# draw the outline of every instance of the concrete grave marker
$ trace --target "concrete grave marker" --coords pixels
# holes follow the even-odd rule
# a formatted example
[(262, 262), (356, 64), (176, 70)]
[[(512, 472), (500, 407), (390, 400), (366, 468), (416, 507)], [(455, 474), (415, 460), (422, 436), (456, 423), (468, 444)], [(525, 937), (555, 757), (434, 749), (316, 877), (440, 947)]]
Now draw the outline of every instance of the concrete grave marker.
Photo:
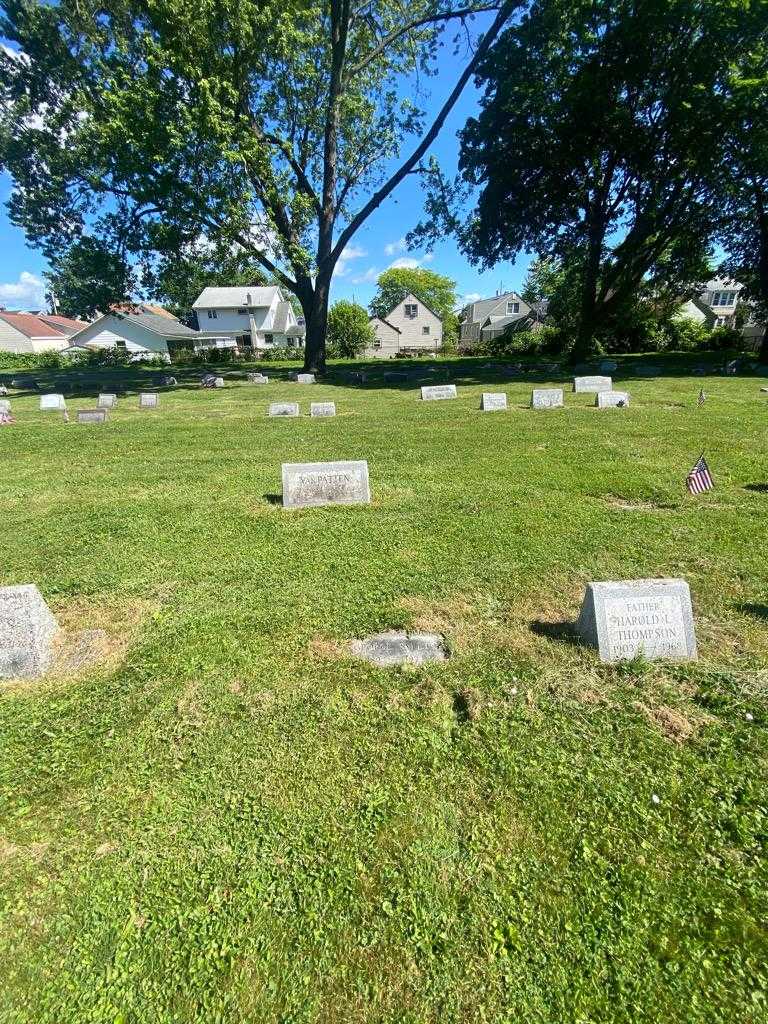
[(443, 385), (425, 386), (421, 387), (421, 399), (425, 401), (429, 401), (453, 399), (457, 397), (457, 392), (456, 385), (452, 384)]
[(270, 403), (268, 410), (268, 416), (273, 417), (296, 417), (300, 416), (299, 403), (277, 403)]
[(103, 424), (107, 422), (107, 409), (96, 409), (94, 410), (81, 410), (77, 411), (77, 423), (84, 424), (94, 423), (95, 424)]
[(548, 389), (533, 389), (531, 397), (531, 407), (534, 409), (544, 409), (549, 408), (562, 407), (564, 403), (564, 393), (562, 388), (550, 388)]
[(480, 409), (483, 411), (507, 410), (507, 397), (506, 393), (490, 393), (482, 393)]
[(595, 407), (602, 408), (629, 407), (630, 397), (627, 392), (615, 391), (609, 391), (607, 392), (597, 392), (595, 400)]
[(215, 377), (213, 387), (216, 388), (222, 388), (226, 385), (223, 377)]
[(370, 636), (362, 640), (353, 640), (350, 644), (350, 651), (354, 656), (380, 667), (388, 667), (405, 663), (418, 664), (434, 661), (446, 661), (447, 655), (443, 638), (436, 634), (411, 634), (394, 631), (390, 631)]
[(294, 380), (299, 383), (304, 384), (315, 384), (316, 382), (315, 375), (311, 373), (298, 373), (294, 375)]
[(52, 642), (59, 628), (57, 623), (36, 586), (32, 585), (0, 587), (0, 678), (35, 678), (44, 674), (52, 661)]
[(63, 395), (59, 394), (47, 394), (40, 396), (40, 403), (39, 405), (40, 411), (61, 411), (66, 409), (66, 403)]
[(320, 403), (311, 403), (310, 408), (310, 417), (332, 417), (336, 415), (336, 407), (334, 402), (322, 402)]
[(249, 383), (264, 384), (269, 383), (269, 377), (263, 374), (258, 372), (257, 372), (247, 374), (247, 379)]
[(602, 391), (611, 391), (613, 387), (611, 377), (605, 376), (578, 376), (574, 378), (574, 385), (573, 390), (577, 393), (596, 393)]
[(149, 392), (141, 392), (139, 395), (139, 408), (157, 408), (159, 404), (159, 398), (157, 393)]
[(97, 407), (100, 409), (114, 409), (117, 404), (117, 395), (113, 393), (102, 393), (98, 395)]
[(581, 637), (598, 648), (601, 661), (614, 662), (641, 655), (650, 660), (663, 659), (696, 660), (697, 652), (689, 585), (682, 579), (643, 579), (634, 581), (593, 582), (587, 585), (576, 630)]
[(0, 414), (11, 414), (11, 405), (10, 401), (6, 400), (0, 400)]
[(367, 461), (339, 461), (323, 463), (282, 464), (283, 506), (287, 508), (297, 508), (319, 506), (331, 504), (368, 504), (371, 499)]

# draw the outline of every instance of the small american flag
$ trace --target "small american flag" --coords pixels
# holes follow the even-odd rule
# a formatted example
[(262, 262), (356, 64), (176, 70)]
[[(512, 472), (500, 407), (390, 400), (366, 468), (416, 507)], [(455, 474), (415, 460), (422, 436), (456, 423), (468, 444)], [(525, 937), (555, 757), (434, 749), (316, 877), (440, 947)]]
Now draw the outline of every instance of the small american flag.
[(707, 397), (703, 389), (700, 390), (698, 397), (697, 404), (700, 408), (706, 401)]
[(698, 495), (714, 488), (714, 483), (708, 466), (703, 454), (689, 473), (686, 482), (689, 493), (693, 495)]

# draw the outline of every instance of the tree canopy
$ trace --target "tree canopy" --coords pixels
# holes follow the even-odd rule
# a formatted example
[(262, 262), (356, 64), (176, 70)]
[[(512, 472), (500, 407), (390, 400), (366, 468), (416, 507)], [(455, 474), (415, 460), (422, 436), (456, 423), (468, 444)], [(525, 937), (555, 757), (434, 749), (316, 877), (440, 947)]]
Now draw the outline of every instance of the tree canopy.
[(107, 311), (113, 303), (127, 301), (132, 298), (137, 283), (134, 271), (123, 255), (115, 252), (95, 239), (85, 236), (74, 243), (59, 256), (52, 259), (50, 271), (45, 274), (49, 302), (53, 310), (63, 315), (75, 318), (91, 317), (97, 313)]
[(457, 305), (456, 282), (445, 276), (425, 268), (393, 267), (383, 272), (379, 277), (377, 283), (377, 291), (369, 305), (371, 315), (385, 318), (389, 312), (409, 294), (412, 294), (443, 320), (443, 343), (450, 342), (457, 333), (458, 322), (454, 311)]
[(357, 358), (368, 345), (372, 345), (375, 338), (374, 332), (369, 322), (369, 318), (365, 308), (356, 303), (345, 300), (339, 300), (330, 307), (328, 322), (328, 350), (331, 355), (338, 358)]
[[(0, 162), (15, 178), (10, 215), (49, 256), (61, 252), (87, 232), (146, 261), (182, 249), (203, 233), (215, 245), (240, 249), (299, 298), (307, 321), (307, 367), (323, 369), (330, 277), (344, 249), (364, 221), (421, 162), (478, 63), (518, 4), (517, 0), (473, 4), (439, 0), (380, 0), (356, 5), (349, 0), (203, 0), (155, 0), (150, 4), (136, 0), (5, 0), (0, 32), (20, 48), (13, 56), (0, 51)], [(467, 43), (456, 42), (454, 85), (429, 123), (415, 86), (406, 97), (398, 86), (414, 75), (423, 83), (433, 74), (443, 38), (453, 27)], [(481, 38), (471, 22), (475, 13), (484, 13), (486, 29)]]

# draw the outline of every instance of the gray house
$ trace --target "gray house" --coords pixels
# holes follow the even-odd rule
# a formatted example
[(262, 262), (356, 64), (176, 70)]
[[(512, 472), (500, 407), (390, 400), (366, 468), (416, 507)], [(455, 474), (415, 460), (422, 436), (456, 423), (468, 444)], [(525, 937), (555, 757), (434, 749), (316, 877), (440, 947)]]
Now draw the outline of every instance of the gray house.
[(467, 347), (499, 337), (512, 330), (535, 330), (543, 324), (547, 313), (547, 302), (529, 304), (515, 290), (498, 294), (492, 298), (480, 300), (465, 306), (459, 314), (460, 326), (460, 345)]
[(374, 333), (374, 340), (371, 347), (364, 352), (365, 358), (392, 358), (399, 353), (409, 353), (416, 354), (439, 351), (442, 347), (442, 319), (412, 294), (409, 294), (387, 314), (386, 318), (372, 317), (369, 321)]

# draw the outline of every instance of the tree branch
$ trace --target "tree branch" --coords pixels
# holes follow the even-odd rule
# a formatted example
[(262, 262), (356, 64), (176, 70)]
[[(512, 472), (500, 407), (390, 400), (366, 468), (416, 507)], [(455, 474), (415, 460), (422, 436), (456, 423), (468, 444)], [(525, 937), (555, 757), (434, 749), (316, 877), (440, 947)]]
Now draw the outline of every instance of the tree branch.
[(425, 136), (404, 163), (370, 199), (353, 218), (341, 234), (331, 254), (334, 264), (345, 246), (364, 222), (415, 167), (424, 155), (439, 133), (448, 115), (451, 111), (477, 66), (484, 57), (513, 11), (519, 6), (522, 0), (508, 0), (504, 4), (488, 31), (484, 36), (473, 57), (462, 73), (452, 91)]

